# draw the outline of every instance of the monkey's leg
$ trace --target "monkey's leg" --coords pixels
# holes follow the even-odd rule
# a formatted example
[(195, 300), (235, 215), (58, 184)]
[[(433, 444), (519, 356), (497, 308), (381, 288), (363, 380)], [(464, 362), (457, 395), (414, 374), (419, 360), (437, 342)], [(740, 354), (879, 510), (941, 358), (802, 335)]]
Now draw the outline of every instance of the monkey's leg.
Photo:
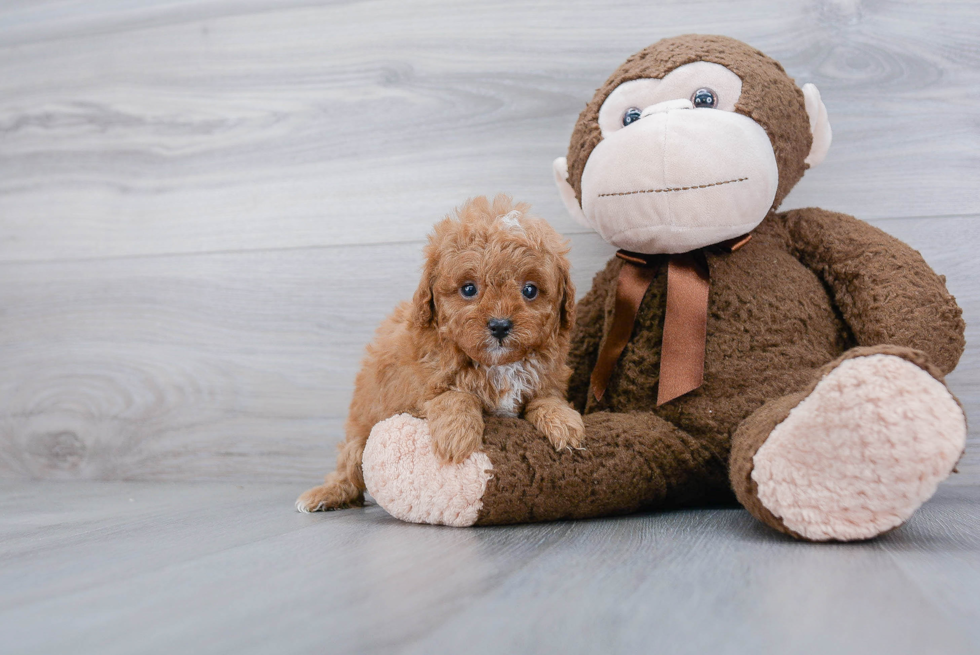
[(732, 485), (740, 501), (754, 516), (771, 527), (801, 539), (846, 541), (872, 538), (905, 522), (935, 491), (938, 484), (948, 476), (964, 448), (966, 432), (965, 416), (957, 400), (946, 388), (939, 370), (928, 362), (925, 353), (896, 346), (855, 347), (817, 373), (809, 389), (768, 402), (743, 421), (733, 437), (730, 465)]
[(517, 523), (629, 513), (644, 508), (677, 506), (698, 501), (732, 499), (727, 477), (727, 444), (699, 441), (651, 413), (598, 413), (584, 416), (585, 432), (580, 448), (557, 451), (530, 423), (519, 419), (487, 418), (482, 448), (461, 464), (441, 466), (433, 455), (426, 422), (402, 414), (375, 425), (364, 453), (364, 475), (369, 493), (391, 514), (405, 521), (463, 526)]

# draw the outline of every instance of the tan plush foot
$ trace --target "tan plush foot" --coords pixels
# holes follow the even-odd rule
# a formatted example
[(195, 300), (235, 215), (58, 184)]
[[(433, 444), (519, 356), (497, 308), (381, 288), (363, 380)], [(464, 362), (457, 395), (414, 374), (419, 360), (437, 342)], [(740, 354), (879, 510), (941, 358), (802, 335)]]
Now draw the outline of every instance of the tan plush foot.
[(871, 538), (903, 523), (934, 493), (939, 482), (947, 477), (965, 446), (966, 428), (964, 413), (945, 385), (911, 362), (896, 356), (880, 354), (846, 360), (822, 379), (813, 390), (772, 432), (754, 456), (752, 473), (761, 503), (789, 529), (810, 540), (855, 540)]
[(434, 453), (428, 423), (406, 414), (400, 414), (379, 423), (373, 428), (363, 454), (362, 467), (367, 490), (379, 505), (392, 515), (403, 521), (464, 527), (475, 524), (482, 506), (482, 499), (493, 468), (487, 454), (475, 451), (459, 464), (443, 464)]
[(327, 511), (352, 507), (359, 507), (363, 505), (363, 493), (349, 482), (340, 480), (335, 472), (327, 477), (325, 484), (311, 489), (303, 493), (296, 501), (296, 510), (306, 513), (321, 511)]

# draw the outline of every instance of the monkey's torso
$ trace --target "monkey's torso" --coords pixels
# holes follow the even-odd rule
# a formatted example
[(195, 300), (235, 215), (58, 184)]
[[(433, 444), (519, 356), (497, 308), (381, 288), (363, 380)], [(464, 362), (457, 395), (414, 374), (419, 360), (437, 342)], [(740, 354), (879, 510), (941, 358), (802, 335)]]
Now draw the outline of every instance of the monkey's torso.
[(814, 371), (856, 344), (828, 292), (818, 276), (798, 260), (792, 249), (791, 240), (778, 215), (770, 216), (752, 234), (752, 240), (731, 254), (706, 248), (710, 279), (704, 382), (698, 389), (658, 407), (656, 403), (667, 288), (667, 256), (663, 256), (655, 277), (641, 303), (631, 337), (613, 371), (601, 402), (586, 393), (596, 351), (611, 327), (618, 274), (624, 262), (616, 257), (595, 277), (591, 291), (581, 300), (577, 313), (581, 326), (590, 321), (602, 321), (601, 334), (577, 328), (573, 341), (570, 364), (575, 372), (569, 393), (574, 404), (585, 413), (651, 411), (695, 437), (725, 443), (742, 420), (768, 400), (801, 389), (812, 377)]

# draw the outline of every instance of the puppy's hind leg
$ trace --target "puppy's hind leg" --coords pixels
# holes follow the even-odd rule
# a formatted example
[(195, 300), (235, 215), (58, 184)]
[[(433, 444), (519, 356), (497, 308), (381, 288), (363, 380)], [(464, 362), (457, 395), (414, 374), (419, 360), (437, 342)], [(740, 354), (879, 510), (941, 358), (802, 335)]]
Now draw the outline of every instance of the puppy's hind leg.
[(337, 462), (337, 470), (327, 475), (324, 484), (308, 490), (295, 501), (297, 510), (305, 513), (349, 508), (363, 506), (365, 485), (363, 479), (361, 465), (362, 455), (368, 434), (360, 435), (360, 431), (349, 430), (347, 439), (341, 444)]

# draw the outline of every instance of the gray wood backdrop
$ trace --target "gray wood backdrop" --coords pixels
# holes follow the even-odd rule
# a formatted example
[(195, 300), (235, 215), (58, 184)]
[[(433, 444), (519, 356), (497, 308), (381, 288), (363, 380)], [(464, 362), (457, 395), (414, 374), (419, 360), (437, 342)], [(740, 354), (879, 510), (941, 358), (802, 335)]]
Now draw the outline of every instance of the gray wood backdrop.
[[(229, 0), (8, 0), (0, 4), (0, 474), (6, 477), (172, 480), (211, 479), (316, 481), (332, 462), (362, 348), (385, 313), (414, 290), (424, 237), (432, 223), (469, 196), (505, 192), (528, 202), (569, 237), (580, 294), (612, 249), (566, 217), (551, 182), (550, 161), (565, 152), (575, 118), (593, 91), (626, 56), (661, 37), (690, 32), (727, 34), (745, 40), (780, 60), (799, 82), (815, 82), (822, 91), (835, 132), (827, 162), (807, 174), (783, 208), (814, 205), (854, 214), (913, 244), (948, 281), (968, 317), (968, 352), (949, 381), (976, 423), (980, 402), (980, 296), (975, 262), (980, 240), (980, 9), (975, 1), (817, 1), (539, 2)], [(958, 480), (980, 480), (976, 428)]]

